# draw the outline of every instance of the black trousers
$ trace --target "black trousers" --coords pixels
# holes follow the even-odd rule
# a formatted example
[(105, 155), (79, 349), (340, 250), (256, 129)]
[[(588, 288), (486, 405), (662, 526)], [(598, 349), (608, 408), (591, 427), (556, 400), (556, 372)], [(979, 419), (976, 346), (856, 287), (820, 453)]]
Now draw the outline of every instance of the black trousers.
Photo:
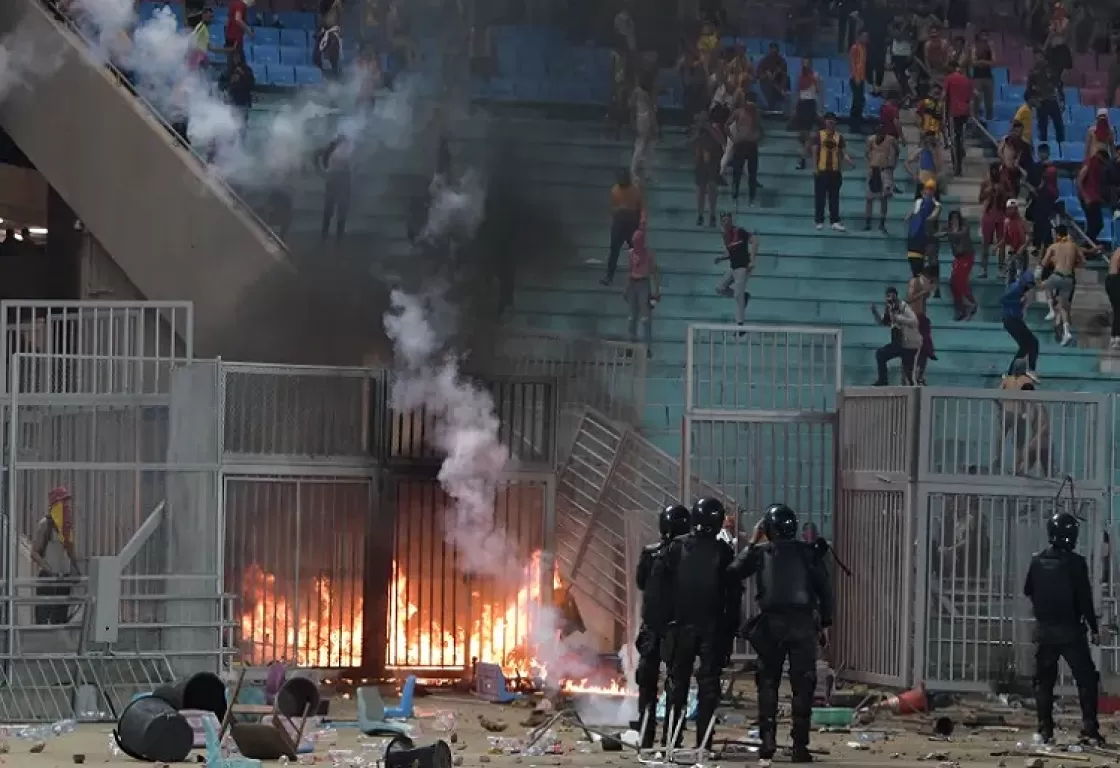
[(962, 173), (963, 161), (965, 154), (964, 140), (966, 128), (969, 119), (967, 116), (961, 117), (951, 117), (953, 136), (953, 159), (955, 172), (959, 177)]
[(1095, 243), (1103, 227), (1103, 204), (1100, 202), (1094, 202), (1090, 203), (1083, 200), (1082, 203), (1086, 218), (1086, 226), (1085, 231), (1087, 236)]
[(1105, 283), (1106, 293), (1110, 302), (1112, 310), (1111, 336), (1115, 338), (1120, 337), (1120, 274), (1115, 275), (1107, 275)]
[(324, 205), (321, 227), (321, 234), (324, 239), (329, 234), (332, 218), (335, 222), (337, 238), (341, 239), (345, 233), (346, 222), (350, 206), (351, 196), (351, 188), (350, 177), (348, 173), (328, 173), (327, 178)]
[(839, 195), (842, 184), (842, 173), (838, 171), (820, 171), (814, 176), (815, 223), (823, 223), (825, 205), (827, 199), (830, 223), (840, 223)]
[(1054, 688), (1059, 674), (1059, 660), (1064, 658), (1071, 670), (1077, 687), (1083, 723), (1083, 733), (1093, 735), (1099, 733), (1098, 713), (1099, 675), (1092, 658), (1088, 641), (1081, 629), (1077, 628), (1077, 638), (1063, 642), (1051, 642), (1041, 641), (1036, 644), (1034, 680), (1039, 730), (1042, 735), (1052, 736), (1054, 731), (1053, 714)]
[(878, 386), (886, 386), (889, 382), (889, 375), (886, 364), (895, 359), (900, 359), (902, 370), (902, 385), (912, 385), (914, 381), (914, 368), (919, 349), (907, 349), (893, 341), (877, 349), (875, 354), (877, 369), (877, 379), (875, 383)]
[(899, 94), (902, 99), (908, 99), (911, 95), (908, 71), (912, 63), (911, 58), (894, 56), (892, 59), (892, 68), (898, 82)]
[(1054, 98), (1038, 102), (1037, 109), (1038, 135), (1042, 142), (1048, 142), (1048, 123), (1053, 124), (1056, 142), (1062, 143), (1065, 138), (1065, 129), (1061, 106)]
[(1005, 329), (1019, 346), (1008, 370), (1008, 375), (1013, 375), (1016, 361), (1026, 358), (1029, 371), (1035, 371), (1039, 352), (1039, 341), (1022, 318), (1012, 318), (1004, 317), (1003, 324)]
[(711, 737), (707, 745), (702, 743), (720, 700), (720, 677), (726, 657), (727, 638), (714, 626), (674, 626), (669, 629), (662, 641), (663, 657), (668, 667), (668, 674), (666, 682), (667, 720), (672, 723), (675, 731), (683, 717), (687, 715), (686, 708), (689, 689), (694, 666), (697, 686), (696, 747), (710, 747)]
[[(68, 623), (70, 607), (67, 603), (57, 603), (35, 605), (35, 624), (40, 625), (63, 625)], [(65, 597), (71, 595), (71, 588), (65, 584), (36, 586), (36, 595), (46, 597)], [(40, 570), (37, 578), (44, 579), (54, 578), (54, 574), (48, 571)]]
[(863, 113), (865, 106), (865, 100), (866, 82), (858, 82), (852, 79), (850, 85), (852, 100), (849, 115), (849, 127), (852, 132), (857, 133), (862, 132)]
[(631, 237), (640, 225), (640, 213), (629, 210), (623, 210), (613, 214), (612, 219), (609, 251), (607, 267), (607, 279), (612, 280), (615, 274), (622, 245), (631, 245)]
[(776, 739), (778, 704), (778, 693), (785, 661), (789, 660), (789, 674), (792, 697), (792, 716), (791, 739), (794, 747), (806, 747), (809, 742), (811, 713), (816, 684), (817, 632), (815, 617), (810, 611), (792, 613), (760, 615), (751, 629), (749, 639), (758, 656), (756, 679), (759, 713), (759, 726), (762, 745), (758, 754), (761, 759), (773, 758)]
[(658, 682), (663, 661), (661, 636), (644, 625), (639, 630), (636, 645), (639, 656), (637, 667), (635, 671), (635, 682), (638, 688), (638, 713), (639, 721), (644, 728), (641, 734), (641, 747), (648, 748), (653, 747), (657, 725), (656, 717)]
[(869, 45), (867, 53), (867, 82), (871, 83), (874, 88), (881, 88), (885, 74), (886, 50), (885, 45), (877, 45), (873, 40)]
[(758, 184), (759, 150), (758, 143), (753, 141), (744, 141), (736, 143), (733, 147), (731, 160), (732, 170), (732, 192), (733, 198), (737, 199), (739, 195), (744, 165), (746, 166), (748, 182), (748, 199), (753, 202), (756, 196)]

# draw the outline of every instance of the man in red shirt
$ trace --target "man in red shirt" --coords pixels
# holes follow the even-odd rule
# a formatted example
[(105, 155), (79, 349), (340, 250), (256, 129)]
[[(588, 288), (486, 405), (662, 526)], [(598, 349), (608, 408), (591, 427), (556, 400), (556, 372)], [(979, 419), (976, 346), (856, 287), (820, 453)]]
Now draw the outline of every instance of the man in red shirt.
[(958, 64), (954, 62), (950, 67), (950, 73), (944, 80), (944, 92), (951, 123), (951, 128), (953, 139), (953, 156), (955, 172), (958, 176), (962, 175), (964, 152), (964, 133), (971, 114), (973, 99), (973, 83), (961, 70)]
[(230, 50), (244, 50), (244, 41), (246, 34), (252, 39), (253, 31), (248, 22), (248, 9), (254, 4), (255, 0), (230, 0), (228, 7), (228, 20), (225, 30), (226, 44)]

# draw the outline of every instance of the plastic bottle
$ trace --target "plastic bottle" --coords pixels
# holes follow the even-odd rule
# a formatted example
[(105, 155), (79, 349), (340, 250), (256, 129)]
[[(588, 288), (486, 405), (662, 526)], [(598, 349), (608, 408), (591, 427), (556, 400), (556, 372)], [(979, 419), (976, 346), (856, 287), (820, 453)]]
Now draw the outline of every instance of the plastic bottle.
[(121, 755), (121, 751), (117, 743), (114, 735), (110, 733), (108, 741), (108, 750), (111, 757), (116, 758)]
[(50, 727), (51, 734), (56, 737), (71, 733), (76, 729), (77, 725), (76, 721), (72, 719), (65, 719), (53, 723)]

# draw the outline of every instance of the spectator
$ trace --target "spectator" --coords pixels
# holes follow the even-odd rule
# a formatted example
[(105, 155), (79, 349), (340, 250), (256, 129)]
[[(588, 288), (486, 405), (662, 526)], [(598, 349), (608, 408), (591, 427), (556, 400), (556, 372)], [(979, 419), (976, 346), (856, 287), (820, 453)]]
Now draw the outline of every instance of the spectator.
[(382, 69), (376, 51), (371, 44), (365, 44), (360, 48), (356, 64), (356, 68), (359, 77), (357, 98), (358, 104), (366, 108), (371, 108), (375, 105), (377, 92), (385, 86), (385, 75)]
[(919, 101), (916, 111), (916, 115), (920, 131), (924, 134), (931, 133), (938, 137), (942, 136), (944, 129), (944, 123), (945, 105), (943, 99), (943, 90), (941, 84), (937, 83), (930, 88), (928, 95)]
[(748, 202), (751, 206), (755, 205), (758, 183), (759, 143), (763, 133), (763, 126), (755, 95), (753, 92), (747, 93), (742, 103), (732, 114), (728, 128), (732, 148), (730, 162), (732, 170), (732, 201), (738, 202), (744, 164), (746, 165), (748, 180)]
[(950, 290), (956, 311), (955, 316), (956, 321), (966, 321), (972, 319), (978, 308), (971, 286), (971, 273), (975, 259), (974, 247), (970, 228), (959, 210), (954, 210), (949, 214), (947, 227), (939, 234), (949, 242), (953, 255), (953, 262), (950, 279)]
[(823, 229), (825, 203), (827, 199), (831, 227), (834, 231), (843, 232), (845, 228), (841, 220), (839, 201), (839, 194), (842, 183), (842, 164), (854, 165), (846, 150), (844, 137), (836, 131), (836, 115), (829, 113), (824, 116), (824, 128), (817, 133), (811, 145), (814, 164), (815, 220), (817, 230)]
[(228, 7), (228, 17), (225, 29), (225, 39), (228, 50), (243, 50), (246, 35), (252, 40), (254, 34), (248, 20), (248, 12), (256, 0), (230, 0)]
[(940, 143), (939, 138), (936, 134), (928, 132), (922, 136), (922, 141), (907, 160), (905, 164), (905, 168), (915, 182), (915, 199), (921, 197), (928, 186), (933, 188), (935, 196), (939, 198), (939, 180), (941, 164), (940, 157)]
[[(925, 385), (925, 372), (929, 361), (937, 359), (934, 349), (932, 337), (932, 327), (926, 311), (926, 301), (934, 292), (936, 283), (932, 265), (928, 264), (921, 274), (912, 276), (908, 284), (906, 301), (917, 318), (921, 343), (915, 363), (914, 372), (914, 384), (921, 386)], [(936, 238), (930, 238), (931, 242), (936, 243)]]
[(914, 385), (914, 365), (922, 343), (917, 317), (905, 302), (900, 301), (897, 290), (893, 287), (888, 287), (885, 292), (885, 301), (884, 312), (880, 314), (875, 304), (871, 304), (871, 312), (876, 323), (891, 328), (891, 337), (889, 343), (876, 350), (877, 377), (874, 386), (887, 386), (889, 382), (887, 364), (894, 359), (901, 359), (902, 385)]
[(715, 259), (715, 263), (719, 264), (726, 260), (729, 264), (729, 271), (716, 289), (717, 295), (735, 299), (735, 322), (741, 326), (745, 323), (745, 311), (751, 295), (746, 290), (747, 282), (757, 263), (759, 243), (757, 236), (734, 224), (731, 213), (723, 212), (721, 216), (725, 254)]
[(1114, 128), (1110, 125), (1108, 109), (1098, 108), (1096, 115), (1096, 120), (1087, 130), (1085, 141), (1085, 157), (1090, 157), (1103, 149), (1110, 154), (1117, 143), (1117, 138)]
[[(616, 139), (621, 139), (621, 128), (628, 123), (630, 107), (629, 103), (632, 93), (632, 81), (629, 64), (631, 60), (628, 51), (617, 48), (611, 52), (611, 94), (608, 103), (607, 117), (609, 126), (613, 128)], [(686, 101), (688, 95), (686, 90)]]
[(784, 113), (787, 109), (790, 85), (788, 68), (785, 59), (781, 54), (777, 44), (771, 42), (769, 52), (758, 62), (757, 73), (759, 83), (766, 109), (773, 111), (780, 111)]
[(327, 239), (333, 218), (336, 225), (336, 239), (341, 241), (345, 233), (345, 227), (351, 199), (351, 157), (353, 146), (348, 137), (339, 134), (318, 155), (317, 162), (319, 169), (324, 175), (326, 181), (324, 207), (321, 229), (321, 238)]
[(1076, 187), (1086, 218), (1086, 234), (1094, 244), (1103, 228), (1103, 209), (1105, 197), (1106, 174), (1109, 164), (1109, 152), (1102, 147), (1095, 154), (1087, 156), (1077, 176)]
[(1076, 279), (1075, 274), (1077, 269), (1084, 266), (1085, 258), (1081, 248), (1069, 238), (1067, 226), (1062, 224), (1055, 228), (1056, 240), (1044, 253), (1041, 263), (1042, 268), (1051, 272), (1042, 285), (1055, 303), (1056, 308), (1055, 327), (1060, 330), (1062, 346), (1068, 346), (1073, 340), (1070, 312), (1072, 297)]
[(1068, 14), (1062, 3), (1058, 2), (1054, 5), (1044, 46), (1048, 68), (1052, 74), (1054, 81), (1061, 85), (1064, 71), (1071, 69), (1073, 65), (1071, 49), (1068, 43), (1069, 27), (1069, 21)]
[(790, 36), (794, 43), (797, 54), (804, 57), (812, 57), (814, 53), (814, 45), (818, 29), (821, 25), (820, 10), (820, 3), (815, 0), (804, 0), (805, 1), (791, 13), (790, 26)]
[(865, 105), (865, 95), (868, 60), (868, 34), (864, 32), (858, 35), (855, 43), (851, 46), (849, 53), (851, 104), (849, 116), (849, 127), (852, 133), (857, 135), (862, 134), (862, 124)]
[(982, 248), (980, 278), (987, 278), (991, 248), (998, 243), (1004, 220), (1006, 203), (1009, 197), (1009, 189), (1000, 163), (991, 163), (987, 177), (981, 183), (978, 202), (983, 206), (981, 225)]
[(1108, 273), (1105, 283), (1105, 288), (1112, 309), (1110, 341), (1109, 345), (1110, 349), (1120, 349), (1120, 247), (1116, 247), (1109, 260)]
[(313, 63), (322, 71), (325, 78), (336, 80), (341, 77), (341, 52), (342, 48), (341, 31), (338, 21), (338, 11), (333, 9), (324, 15), (323, 25), (318, 32), (312, 54)]
[(927, 182), (922, 191), (921, 197), (915, 202), (911, 211), (907, 216), (907, 257), (912, 277), (921, 274), (924, 269), (930, 230), (929, 223), (936, 220), (941, 206), (936, 199), (936, 183)]
[(712, 21), (703, 21), (697, 43), (697, 47), (702, 61), (708, 74), (713, 74), (717, 68), (719, 45), (719, 33)]
[(31, 543), (31, 560), (37, 568), (37, 579), (46, 583), (35, 588), (36, 595), (55, 602), (44, 602), (35, 606), (35, 624), (59, 625), (68, 623), (72, 615), (71, 606), (63, 599), (71, 595), (73, 580), (80, 576), (74, 538), (74, 517), (72, 507), (72, 497), (67, 488), (60, 486), (51, 490), (48, 499), (48, 510), (37, 522)]
[(1064, 110), (1063, 97), (1060, 80), (1056, 80), (1053, 72), (1044, 62), (1039, 61), (1033, 69), (1028, 79), (1026, 94), (1028, 103), (1034, 107), (1036, 111), (1040, 141), (1048, 142), (1048, 122), (1053, 124), (1056, 140), (1059, 144), (1065, 141), (1065, 128), (1062, 114)]
[(1008, 285), (1001, 299), (1003, 323), (1004, 328), (1017, 344), (1017, 350), (1006, 375), (1014, 375), (1020, 360), (1026, 360), (1027, 371), (1026, 375), (1037, 380), (1036, 368), (1039, 351), (1039, 343), (1037, 338), (1030, 330), (1024, 320), (1025, 306), (1032, 300), (1031, 291), (1035, 284), (1035, 274), (1033, 270), (1027, 269)]
[(833, 5), (837, 15), (837, 31), (838, 53), (843, 54), (855, 40), (855, 33), (859, 19), (859, 13), (860, 5), (859, 0), (837, 0)]
[(1014, 121), (1011, 126), (1008, 135), (1003, 138), (997, 149), (1001, 162), (1003, 179), (1010, 197), (1018, 197), (1021, 186), (1021, 176), (1024, 171), (1029, 174), (1033, 164), (1031, 157), (1031, 144), (1024, 138), (1023, 125), (1020, 121)]
[[(794, 128), (798, 131), (799, 141), (802, 146), (808, 146), (811, 132), (818, 128), (817, 108), (823, 97), (821, 79), (817, 73), (813, 71), (811, 59), (807, 58), (802, 59), (800, 72), (797, 85), (798, 99), (794, 119)], [(805, 168), (805, 160), (803, 157), (797, 166), (800, 170)]]
[(628, 332), (630, 343), (637, 343), (639, 322), (644, 326), (643, 340), (647, 348), (647, 357), (652, 357), (652, 309), (660, 299), (660, 284), (659, 273), (653, 251), (647, 247), (644, 220), (642, 224), (632, 235), (629, 253), (629, 277), (625, 292), (629, 314)]
[(985, 29), (981, 29), (977, 34), (976, 39), (968, 56), (972, 69), (972, 80), (984, 108), (984, 121), (990, 121), (994, 119), (994, 97), (995, 93), (993, 75), (993, 68), (997, 62), (989, 37), (989, 32)]
[(745, 46), (741, 43), (736, 43), (731, 56), (725, 65), (725, 72), (729, 86), (734, 94), (750, 91), (754, 80), (754, 68), (750, 59), (747, 55)]
[(939, 24), (933, 24), (929, 26), (928, 38), (923, 47), (924, 61), (928, 70), (928, 77), (933, 84), (941, 82), (947, 74), (950, 60), (950, 49), (948, 41), (941, 34), (941, 28)]
[(205, 6), (202, 11), (198, 22), (193, 29), (190, 37), (188, 55), (188, 67), (192, 70), (198, 70), (207, 65), (207, 57), (210, 52), (219, 50), (211, 46), (209, 26), (213, 21), (213, 9)]
[(1016, 123), (1020, 126), (1021, 130), (1019, 134), (1025, 143), (1030, 144), (1033, 139), (1034, 114), (1033, 107), (1029, 100), (1025, 100), (1016, 110), (1013, 116), (1012, 123), (1012, 128), (1014, 128)]
[(609, 252), (606, 277), (600, 283), (605, 286), (610, 285), (616, 272), (618, 259), (622, 246), (631, 244), (633, 234), (641, 225), (644, 207), (643, 189), (634, 181), (628, 169), (620, 169), (615, 184), (610, 191), (611, 229)]
[(963, 174), (963, 163), (965, 151), (964, 138), (969, 119), (971, 115), (974, 90), (972, 83), (958, 64), (954, 63), (950, 65), (950, 73), (946, 78), (944, 88), (949, 117), (951, 122), (950, 129), (953, 141), (953, 160), (955, 173), (958, 177)]
[(967, 43), (964, 37), (954, 37), (950, 45), (949, 54), (949, 60), (950, 72), (952, 67), (957, 67), (962, 71), (967, 71), (969, 64), (968, 56), (970, 51)]
[(699, 119), (708, 109), (707, 76), (703, 61), (696, 47), (690, 44), (681, 57), (677, 65), (682, 80), (683, 104), (685, 114), (692, 124), (696, 124)]
[[(899, 104), (899, 92), (892, 90), (887, 92), (885, 99), (880, 108), (879, 121), (884, 127), (887, 135), (895, 139), (896, 151), (892, 161), (892, 181), (894, 178), (893, 171), (901, 154), (905, 141), (901, 123), (901, 112)], [(903, 191), (894, 180), (892, 194), (899, 194)]]
[(883, 83), (885, 73), (886, 57), (890, 35), (889, 26), (889, 13), (883, 0), (868, 0), (862, 14), (864, 21), (864, 32), (867, 36), (867, 80), (874, 93), (879, 93)]
[(709, 219), (709, 226), (716, 227), (716, 211), (718, 196), (718, 187), (721, 180), (720, 169), (725, 139), (721, 122), (702, 118), (693, 144), (694, 158), (694, 171), (697, 194), (697, 226), (702, 226), (705, 202), (708, 201)]
[(246, 62), (243, 51), (239, 49), (235, 49), (228, 54), (228, 65), (226, 73), (222, 77), (221, 85), (228, 95), (231, 105), (235, 106), (242, 114), (243, 126), (247, 128), (253, 101), (253, 91), (255, 87), (255, 77), (253, 71)]
[(1120, 86), (1120, 44), (1113, 48), (1112, 54), (1108, 62), (1108, 67), (1107, 86), (1108, 92), (1106, 100), (1109, 107), (1116, 107), (1116, 93)]
[(865, 209), (865, 230), (870, 232), (874, 200), (880, 200), (879, 232), (887, 234), (886, 221), (889, 203), (894, 191), (893, 168), (897, 161), (898, 151), (897, 139), (888, 133), (886, 125), (881, 119), (876, 133), (866, 140), (866, 157), (868, 164), (868, 176)]
[(658, 130), (656, 110), (652, 94), (652, 83), (640, 82), (634, 90), (631, 100), (635, 133), (635, 142), (631, 165), (631, 176), (642, 186), (649, 184), (649, 175), (652, 169), (652, 153)]
[(711, 121), (721, 126), (725, 125), (730, 116), (736, 93), (728, 75), (724, 70), (719, 69), (712, 75), (710, 79), (714, 86), (709, 109), (709, 116)]
[(891, 53), (892, 67), (903, 104), (911, 98), (912, 93), (909, 80), (909, 71), (913, 62), (914, 48), (912, 35), (908, 26), (904, 21), (896, 20), (892, 30)]
[[(1032, 224), (1032, 243), (1037, 253), (1042, 253), (1053, 241), (1053, 228), (1052, 223), (1056, 213), (1059, 200), (1057, 168), (1048, 163), (1038, 165), (1042, 170), (1042, 177), (1032, 184), (1036, 189), (1027, 212)], [(1040, 156), (1045, 150), (1048, 157), (1048, 145), (1039, 145)]]
[(1025, 270), (1027, 265), (1026, 261), (1027, 251), (1030, 241), (1027, 235), (1025, 220), (1020, 216), (1018, 199), (1012, 198), (1006, 201), (1004, 219), (997, 245), (998, 259), (1000, 274), (1014, 280), (1020, 271)]

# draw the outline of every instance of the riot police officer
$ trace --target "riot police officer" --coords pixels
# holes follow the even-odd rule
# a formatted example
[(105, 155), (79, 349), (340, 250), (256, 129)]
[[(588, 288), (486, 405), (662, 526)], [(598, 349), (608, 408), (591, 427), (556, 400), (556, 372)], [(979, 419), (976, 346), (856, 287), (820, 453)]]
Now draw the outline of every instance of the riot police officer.
[(725, 517), (724, 505), (716, 499), (706, 498), (696, 501), (691, 512), (691, 532), (672, 541), (665, 556), (665, 562), (671, 619), (662, 644), (663, 655), (668, 668), (666, 687), (668, 721), (676, 727), (687, 714), (685, 710), (694, 664), (699, 659), (696, 675), (697, 688), (696, 747), (711, 748), (704, 740), (720, 699), (720, 675), (730, 655), (733, 627), (737, 621), (740, 592), (738, 581), (730, 576), (729, 568), (734, 556), (732, 548), (717, 538)]
[(792, 695), (792, 762), (801, 763), (813, 762), (808, 747), (812, 706), (816, 683), (817, 644), (825, 645), (833, 617), (833, 597), (827, 574), (814, 546), (796, 538), (799, 528), (796, 513), (783, 503), (769, 506), (755, 530), (748, 547), (739, 553), (730, 568), (730, 573), (740, 580), (757, 574), (756, 591), (759, 614), (744, 627), (744, 636), (750, 641), (758, 656), (756, 679), (759, 705), (760, 759), (772, 759), (776, 750), (778, 695), (785, 658), (789, 658), (789, 672)]
[(1050, 547), (1032, 557), (1023, 592), (1031, 601), (1036, 624), (1035, 684), (1039, 735), (1046, 743), (1053, 739), (1053, 689), (1057, 679), (1059, 659), (1064, 658), (1072, 671), (1077, 686), (1082, 716), (1082, 740), (1099, 745), (1103, 744), (1097, 716), (1099, 689), (1099, 678), (1085, 633), (1087, 628), (1094, 645), (1099, 644), (1099, 630), (1093, 604), (1089, 572), (1085, 558), (1075, 552), (1079, 529), (1078, 519), (1067, 513), (1055, 513), (1047, 523)]
[(644, 548), (639, 557), (636, 574), (636, 585), (642, 592), (641, 625), (636, 641), (636, 646), (639, 657), (635, 677), (639, 692), (638, 702), (639, 718), (644, 727), (641, 737), (641, 747), (652, 748), (656, 729), (657, 684), (662, 662), (661, 641), (668, 624), (669, 616), (663, 566), (665, 552), (673, 539), (689, 533), (691, 513), (685, 506), (677, 504), (668, 506), (659, 514), (659, 529), (661, 540)]

